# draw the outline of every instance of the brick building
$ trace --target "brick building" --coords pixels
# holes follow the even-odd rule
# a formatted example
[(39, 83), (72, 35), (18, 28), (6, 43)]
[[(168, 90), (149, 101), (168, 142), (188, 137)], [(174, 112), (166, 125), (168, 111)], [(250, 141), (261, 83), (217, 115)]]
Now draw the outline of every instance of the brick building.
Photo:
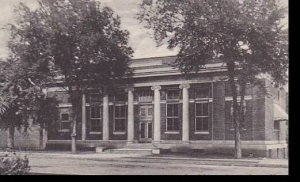
[[(124, 80), (116, 93), (102, 96), (96, 90), (90, 89), (86, 94), (82, 95), (82, 110), (77, 122), (77, 143), (79, 147), (89, 146), (96, 147), (121, 148), (129, 148), (134, 145), (136, 149), (151, 144), (154, 148), (178, 150), (182, 148), (202, 149), (217, 152), (233, 152), (234, 144), (234, 131), (231, 116), (231, 107), (232, 99), (229, 86), (225, 80), (225, 68), (221, 62), (217, 60), (206, 65), (206, 69), (198, 74), (188, 78), (184, 78), (178, 69), (171, 66), (176, 57), (165, 57), (149, 58), (132, 60), (130, 67), (134, 70), (132, 76)], [(287, 157), (287, 146), (286, 137), (288, 116), (286, 112), (286, 92), (282, 89), (273, 88), (269, 80), (264, 78), (265, 84), (269, 91), (269, 95), (264, 95), (258, 88), (248, 85), (246, 96), (246, 109), (245, 113), (246, 119), (242, 126), (241, 134), (243, 155), (251, 154), (259, 156), (276, 157)], [(47, 92), (49, 97), (56, 97), (60, 102), (60, 119), (49, 130), (43, 147), (57, 147), (71, 144), (71, 106), (67, 92), (59, 87), (48, 87)], [(2, 132), (0, 145), (4, 146), (5, 134)], [(29, 140), (37, 140), (38, 135), (28, 139)], [(15, 139), (22, 140), (22, 136)]]

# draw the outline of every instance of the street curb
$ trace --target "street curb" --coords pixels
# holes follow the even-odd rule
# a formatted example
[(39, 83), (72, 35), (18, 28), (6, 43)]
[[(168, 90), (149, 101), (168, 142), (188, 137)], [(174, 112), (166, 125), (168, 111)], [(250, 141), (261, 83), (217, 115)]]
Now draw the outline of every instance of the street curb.
[(212, 163), (205, 163), (200, 165), (214, 165), (233, 166), (237, 166), (254, 167), (265, 167), (284, 168), (288, 168), (288, 165), (284, 164), (267, 164), (259, 163), (263, 161), (254, 161), (240, 160), (232, 161), (236, 159), (229, 160), (231, 159), (208, 159), (190, 158), (183, 158), (165, 157), (147, 157), (143, 158), (139, 157), (133, 157), (131, 158), (140, 159), (145, 159), (145, 158), (150, 159), (154, 159), (173, 160), (187, 160), (191, 161), (192, 160), (200, 162), (218, 162), (218, 164)]
[(148, 157), (146, 158), (159, 159), (163, 159), (180, 160), (189, 160), (206, 161), (210, 161), (227, 162), (240, 162), (253, 163), (257, 163), (260, 161), (258, 160), (251, 160), (235, 159), (218, 159), (202, 158), (195, 158), (181, 157), (175, 158), (177, 157)]

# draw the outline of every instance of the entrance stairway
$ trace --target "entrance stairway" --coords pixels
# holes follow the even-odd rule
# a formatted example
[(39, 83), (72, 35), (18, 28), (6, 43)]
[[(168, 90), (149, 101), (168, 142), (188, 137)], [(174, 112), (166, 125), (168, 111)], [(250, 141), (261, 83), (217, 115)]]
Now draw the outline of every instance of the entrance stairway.
[(154, 144), (150, 143), (131, 143), (133, 144), (128, 144), (122, 148), (114, 149), (110, 149), (104, 150), (105, 153), (109, 153), (124, 154), (142, 154), (149, 155), (156, 154), (160, 154), (160, 149), (152, 145)]

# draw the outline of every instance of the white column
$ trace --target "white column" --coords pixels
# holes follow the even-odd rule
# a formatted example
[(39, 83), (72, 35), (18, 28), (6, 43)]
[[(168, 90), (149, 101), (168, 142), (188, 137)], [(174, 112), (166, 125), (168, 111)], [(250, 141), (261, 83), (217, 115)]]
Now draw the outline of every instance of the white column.
[(160, 114), (160, 92), (161, 86), (154, 86), (150, 89), (154, 90), (154, 138), (153, 142), (160, 142), (161, 135), (161, 131)]
[(82, 96), (82, 139), (83, 141), (86, 140), (86, 96), (84, 93)]
[(133, 88), (129, 88), (125, 90), (128, 92), (128, 116), (127, 121), (128, 119), (127, 132), (127, 142), (129, 143), (133, 143), (134, 139), (134, 105), (133, 101), (134, 103), (134, 98), (133, 93), (134, 89)]
[(102, 133), (103, 139), (101, 140), (109, 140), (109, 106), (108, 95), (105, 95), (103, 98), (103, 129)]
[(189, 93), (188, 88), (189, 90), (190, 86), (189, 84), (182, 84), (184, 85), (180, 85), (180, 89), (182, 89), (183, 97), (182, 120), (182, 140), (184, 143), (188, 143), (189, 141)]

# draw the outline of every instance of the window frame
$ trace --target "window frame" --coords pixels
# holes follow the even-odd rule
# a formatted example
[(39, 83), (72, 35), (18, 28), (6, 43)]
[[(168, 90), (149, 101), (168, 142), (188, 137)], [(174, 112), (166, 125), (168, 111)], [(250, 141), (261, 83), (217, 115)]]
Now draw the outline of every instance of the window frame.
[[(194, 134), (209, 134), (210, 132), (209, 122), (210, 120), (210, 114), (209, 110), (210, 112), (209, 106), (210, 108), (210, 102), (208, 101), (197, 101), (199, 102), (195, 102), (195, 113), (194, 118), (195, 116), (194, 125)], [(207, 118), (207, 130), (197, 130), (197, 119), (199, 118)], [(203, 112), (203, 105), (206, 104), (207, 104), (207, 115), (202, 115), (198, 116), (197, 113), (197, 104), (201, 104), (202, 110), (202, 114)], [(203, 126), (203, 119), (202, 120), (202, 128)]]
[[(166, 106), (166, 132), (164, 133), (175, 134), (179, 134), (180, 132), (180, 127), (179, 114), (180, 116), (179, 111), (179, 103), (167, 103)], [(169, 116), (168, 115), (168, 106), (171, 105), (177, 105), (178, 115), (179, 116), (173, 116), (175, 115)], [(172, 124), (174, 128), (175, 125), (174, 119), (177, 119), (178, 129), (179, 130), (168, 130), (168, 119), (172, 119)], [(173, 109), (172, 112), (174, 115), (174, 111)], [(172, 108), (174, 109), (174, 107)]]
[[(90, 121), (89, 134), (100, 134), (102, 133), (103, 121), (103, 114), (102, 107), (100, 106), (90, 106), (90, 110), (89, 115), (90, 113), (89, 117), (90, 115)], [(92, 120), (99, 120), (100, 131), (96, 131), (92, 130)], [(92, 117), (92, 108), (98, 108), (99, 110), (99, 117), (97, 118)]]
[[(70, 113), (63, 112), (61, 113), (60, 114), (60, 120), (59, 125), (58, 132), (71, 132), (71, 124), (70, 117)], [(62, 127), (63, 123), (69, 123), (69, 129), (63, 128)], [(63, 120), (63, 115), (68, 115), (68, 120)]]
[[(127, 126), (127, 116), (126, 105), (124, 104), (120, 104), (122, 105), (114, 105), (113, 116), (114, 120), (113, 127), (113, 134), (126, 134)], [(124, 131), (116, 131), (116, 120), (124, 120)], [(116, 117), (116, 108), (118, 107), (124, 107), (124, 116), (122, 117)]]

